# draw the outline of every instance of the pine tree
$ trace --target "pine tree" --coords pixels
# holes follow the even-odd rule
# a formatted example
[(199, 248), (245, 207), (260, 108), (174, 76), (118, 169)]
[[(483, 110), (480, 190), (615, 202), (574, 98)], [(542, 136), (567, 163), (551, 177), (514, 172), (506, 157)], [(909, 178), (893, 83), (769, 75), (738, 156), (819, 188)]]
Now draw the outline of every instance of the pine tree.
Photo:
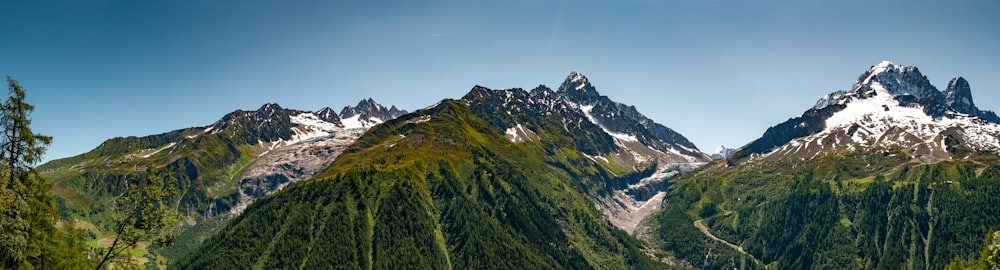
[(172, 183), (176, 182), (175, 178), (168, 174), (163, 179), (155, 173), (149, 173), (143, 176), (129, 178), (126, 187), (128, 191), (116, 199), (117, 215), (115, 229), (115, 239), (111, 246), (102, 251), (101, 257), (95, 269), (99, 269), (111, 262), (116, 260), (126, 265), (132, 263), (127, 248), (136, 248), (141, 241), (150, 241), (154, 244), (165, 246), (171, 245), (182, 216), (171, 206), (171, 200), (176, 194), (176, 188)]
[(1000, 231), (995, 232), (991, 230), (987, 236), (985, 242), (985, 246), (983, 250), (980, 255), (978, 262), (978, 267), (981, 269), (1000, 269)]
[(4, 232), (0, 239), (0, 263), (6, 268), (10, 268), (42, 261), (44, 244), (54, 232), (55, 212), (48, 184), (32, 166), (36, 163), (36, 158), (42, 155), (51, 141), (51, 137), (35, 134), (30, 128), (31, 121), (30, 114), (35, 108), (24, 101), (25, 92), (15, 80), (8, 77), (9, 95), (5, 102), (0, 105), (0, 130), (0, 161), (2, 169), (0, 184), (0, 199), (5, 207), (0, 208), (3, 214), (0, 223), (0, 231)]
[(89, 266), (90, 262), (86, 258), (86, 249), (82, 244), (83, 237), (81, 233), (70, 228), (64, 231), (56, 227), (57, 213), (51, 193), (51, 186), (34, 167), (51, 142), (51, 137), (34, 133), (30, 128), (31, 122), (30, 114), (35, 107), (25, 102), (25, 92), (17, 82), (8, 76), (9, 96), (0, 106), (0, 267), (7, 269), (27, 268), (50, 269), (80, 268)]

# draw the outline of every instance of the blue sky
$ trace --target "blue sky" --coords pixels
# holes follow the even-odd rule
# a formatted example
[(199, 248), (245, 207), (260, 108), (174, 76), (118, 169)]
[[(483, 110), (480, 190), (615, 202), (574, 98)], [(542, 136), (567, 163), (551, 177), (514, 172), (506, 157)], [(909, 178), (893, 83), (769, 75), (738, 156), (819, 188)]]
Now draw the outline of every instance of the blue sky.
[(35, 131), (56, 137), (46, 160), (80, 154), (115, 136), (148, 135), (186, 127), (208, 125), (234, 109), (254, 109), (270, 101), (289, 108), (313, 110), (328, 106), (338, 109), (368, 97), (409, 110), (425, 107), (445, 98), (459, 98), (477, 84), (493, 88), (556, 86), (573, 70), (583, 72), (604, 96), (634, 106), (651, 118), (682, 133), (705, 152), (720, 144), (740, 146), (760, 136), (766, 128), (802, 113), (825, 93), (847, 88), (868, 67), (882, 60), (919, 67), (939, 89), (954, 75), (968, 78), (978, 107), (1000, 111), (1000, 1), (715, 1), (711, 0), (577, 1), (457, 1), (420, 3), (408, 1), (95, 1), (0, 1), (0, 74), (13, 76), (28, 90), (28, 101), (38, 107), (33, 115)]

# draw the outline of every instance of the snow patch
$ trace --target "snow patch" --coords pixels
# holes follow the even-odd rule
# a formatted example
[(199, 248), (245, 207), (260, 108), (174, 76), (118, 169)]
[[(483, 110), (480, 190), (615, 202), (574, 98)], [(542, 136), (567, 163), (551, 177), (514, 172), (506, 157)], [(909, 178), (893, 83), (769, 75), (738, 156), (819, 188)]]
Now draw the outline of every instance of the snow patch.
[(419, 124), (427, 122), (431, 120), (431, 117), (428, 115), (424, 115), (417, 118), (408, 120), (407, 123)]
[(335, 124), (323, 120), (313, 113), (309, 112), (296, 115), (290, 116), (291, 123), (298, 125), (292, 128), (293, 135), (289, 144), (293, 144), (297, 142), (308, 140), (320, 137), (328, 136), (342, 130), (342, 129)]
[(591, 160), (595, 162), (601, 163), (610, 164), (610, 163), (609, 159), (603, 156), (592, 156), (586, 153), (581, 152), (584, 156)]
[(172, 142), (168, 144), (151, 152), (144, 155), (140, 155), (141, 158), (149, 158), (149, 157), (158, 153), (164, 150), (172, 147), (176, 145), (176, 142)]
[(578, 106), (579, 109), (584, 113), (588, 120), (601, 128), (604, 132), (613, 137), (625, 141), (638, 142), (638, 138), (636, 136), (627, 134), (619, 133), (614, 132), (606, 128), (597, 121), (597, 119), (592, 116), (591, 112), (595, 105), (587, 105), (585, 106)]
[(345, 129), (366, 129), (381, 123), (384, 121), (374, 117), (367, 119), (361, 119), (359, 114), (351, 117), (341, 119), (342, 124), (343, 124)]
[(525, 128), (522, 124), (517, 124), (515, 127), (509, 128), (505, 130), (505, 137), (509, 139), (512, 143), (518, 143), (526, 141), (532, 141), (533, 137), (537, 137), (537, 135), (529, 129)]

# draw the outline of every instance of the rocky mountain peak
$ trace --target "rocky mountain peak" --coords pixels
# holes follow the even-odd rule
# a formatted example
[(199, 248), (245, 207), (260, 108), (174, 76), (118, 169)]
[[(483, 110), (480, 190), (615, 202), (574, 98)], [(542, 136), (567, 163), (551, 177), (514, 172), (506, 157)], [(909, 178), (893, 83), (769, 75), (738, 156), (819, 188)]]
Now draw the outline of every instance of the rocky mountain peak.
[(394, 105), (392, 105), (389, 110), (389, 113), (392, 115), (398, 116), (406, 113), (405, 110), (401, 110), (399, 109)]
[(572, 101), (581, 104), (589, 104), (596, 100), (600, 95), (595, 88), (584, 75), (573, 70), (560, 86), (557, 91), (558, 94), (568, 97)]
[(380, 104), (371, 98), (360, 101), (355, 107), (345, 106), (341, 111), (340, 116), (343, 123), (347, 128), (369, 127), (388, 120), (393, 119), (408, 113), (406, 110), (401, 110), (394, 106), (388, 108)]
[(361, 100), (356, 106), (346, 106), (342, 109), (340, 114), (342, 118), (349, 118), (365, 112), (370, 112), (375, 111), (382, 107), (381, 105), (376, 102), (371, 98)]
[(369, 97), (368, 99), (364, 99), (360, 101), (356, 107), (362, 110), (366, 110), (376, 108), (384, 107), (373, 99), (373, 98)]
[(272, 115), (279, 112), (284, 111), (284, 108), (283, 108), (279, 105), (275, 103), (266, 103), (256, 110), (258, 112), (264, 113), (270, 115)]
[[(517, 88), (502, 90), (493, 90), (477, 85), (462, 99), (472, 102), (475, 106), (491, 107), (487, 110), (496, 113), (498, 117), (487, 117), (488, 122), (492, 122), (502, 130), (514, 128), (519, 124), (531, 127), (531, 123), (524, 123), (520, 115), (524, 114), (553, 116), (562, 122), (561, 127), (570, 132), (580, 132), (596, 127), (596, 132), (607, 134), (612, 140), (610, 145), (618, 145), (610, 148), (626, 148), (633, 153), (643, 161), (659, 160), (685, 163), (690, 162), (702, 162), (710, 160), (708, 155), (701, 152), (689, 141), (677, 132), (653, 121), (640, 113), (636, 107), (616, 102), (605, 96), (600, 95), (587, 78), (578, 72), (571, 72), (556, 92), (542, 85), (528, 91)], [(608, 150), (596, 146), (590, 154), (605, 154)]]
[(944, 114), (948, 107), (945, 98), (945, 94), (938, 90), (919, 70), (916, 66), (906, 66), (895, 64), (889, 61), (883, 61), (872, 66), (860, 75), (849, 90), (830, 93), (818, 100), (812, 109), (819, 110), (835, 104), (843, 105), (858, 100), (868, 99), (877, 96), (881, 100), (897, 102), (902, 106), (908, 106), (912, 104), (919, 104), (929, 115), (940, 116)]
[(946, 103), (950, 107), (961, 113), (976, 115), (979, 111), (975, 105), (972, 98), (971, 89), (968, 82), (963, 77), (956, 77), (949, 82), (948, 86), (944, 92)]
[(337, 124), (342, 126), (341, 120), (340, 118), (334, 110), (329, 107), (324, 107), (324, 108), (320, 110), (315, 113), (318, 118), (327, 122)]
[(214, 123), (211, 127), (213, 133), (223, 133), (228, 136), (241, 143), (248, 144), (255, 144), (259, 141), (267, 142), (291, 139), (291, 131), (287, 128), (290, 124), (290, 114), (296, 111), (283, 109), (280, 105), (273, 103), (266, 103), (256, 110), (252, 111), (237, 110), (226, 115), (221, 119)]
[(350, 106), (346, 106), (341, 110), (340, 114), (342, 118), (349, 118), (354, 116), (358, 114), (357, 113), (354, 108), (355, 107)]
[(853, 92), (862, 97), (870, 97), (877, 94), (881, 91), (885, 91), (894, 96), (903, 96), (907, 95), (912, 96), (918, 99), (925, 99), (938, 100), (942, 98), (941, 92), (929, 82), (926, 76), (922, 75), (916, 66), (905, 66), (894, 64), (889, 61), (883, 61), (878, 64), (871, 67), (862, 75), (852, 88)]
[(359, 115), (365, 115), (365, 118), (371, 117), (374, 115), (379, 115), (384, 112), (386, 113), (390, 110), (378, 103), (371, 98), (361, 100), (356, 106), (345, 106), (340, 113), (342, 118), (350, 118)]
[(575, 71), (571, 71), (571, 72), (567, 79), (568, 79), (572, 82), (577, 83), (584, 85), (589, 83), (586, 77), (580, 73)]

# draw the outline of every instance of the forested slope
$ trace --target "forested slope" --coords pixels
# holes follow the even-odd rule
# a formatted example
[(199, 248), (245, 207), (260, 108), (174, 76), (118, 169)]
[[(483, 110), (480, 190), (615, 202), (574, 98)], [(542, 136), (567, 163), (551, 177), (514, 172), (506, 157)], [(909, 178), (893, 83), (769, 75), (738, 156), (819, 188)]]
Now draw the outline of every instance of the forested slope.
[[(547, 269), (570, 269), (663, 268), (642, 251), (642, 244), (604, 219), (587, 197), (574, 186), (597, 186), (593, 181), (608, 172), (569, 146), (558, 149), (542, 148), (541, 142), (513, 143), (471, 111), (465, 101), (446, 100), (436, 106), (410, 114), (371, 129), (319, 176), (257, 201), (247, 211), (188, 258), (174, 266), (181, 269), (246, 268), (314, 268), (319, 266), (358, 269), (440, 269), (444, 268)], [(569, 175), (588, 176), (575, 179)]]

